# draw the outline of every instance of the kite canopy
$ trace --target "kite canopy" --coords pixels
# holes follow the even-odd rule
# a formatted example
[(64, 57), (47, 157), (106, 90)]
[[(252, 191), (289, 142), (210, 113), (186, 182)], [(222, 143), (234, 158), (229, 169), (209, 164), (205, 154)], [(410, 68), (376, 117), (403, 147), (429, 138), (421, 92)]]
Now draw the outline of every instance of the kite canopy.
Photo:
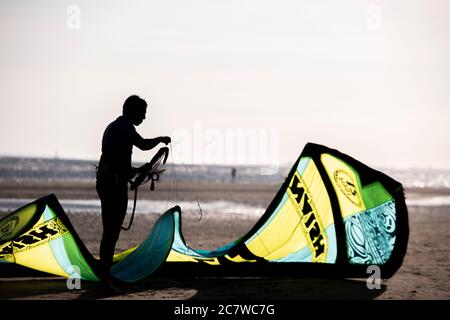
[[(188, 275), (278, 276), (298, 276), (313, 275), (347, 277), (368, 277), (367, 268), (372, 265), (379, 266), (382, 278), (390, 278), (400, 267), (407, 249), (408, 233), (408, 218), (402, 185), (389, 177), (338, 151), (320, 145), (309, 143), (305, 147), (273, 200), (258, 222), (248, 233), (226, 246), (210, 251), (193, 249), (186, 245), (181, 230), (181, 209), (177, 206), (169, 210), (161, 216), (144, 242), (115, 256), (112, 274), (124, 282), (134, 282), (149, 276), (156, 271), (159, 275), (181, 274)], [(8, 264), (14, 263), (37, 270), (65, 277), (80, 277), (85, 280), (98, 281), (98, 260), (91, 255), (77, 234), (55, 196), (50, 195), (33, 202), (0, 219), (0, 262)]]

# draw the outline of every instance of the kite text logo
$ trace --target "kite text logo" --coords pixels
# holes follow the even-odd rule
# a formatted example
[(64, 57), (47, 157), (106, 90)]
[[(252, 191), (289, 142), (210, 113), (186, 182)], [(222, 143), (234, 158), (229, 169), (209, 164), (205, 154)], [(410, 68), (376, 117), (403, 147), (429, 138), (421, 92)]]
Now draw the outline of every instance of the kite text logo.
[(351, 176), (350, 174), (343, 170), (336, 170), (334, 173), (334, 179), (336, 183), (341, 191), (351, 202), (359, 207), (361, 207), (361, 200), (358, 192), (357, 185), (357, 184)]
[(313, 261), (320, 261), (324, 262), (326, 249), (326, 241), (323, 234), (323, 228), (316, 216), (315, 211), (311, 203), (311, 197), (306, 190), (306, 188), (299, 175), (295, 172), (288, 190), (289, 198), (293, 201), (301, 218), (302, 225), (309, 237), (307, 239), (314, 254)]
[(34, 247), (41, 244), (46, 241), (56, 238), (68, 232), (68, 231), (62, 223), (58, 218), (54, 218), (42, 224), (35, 226), (34, 228), (12, 241), (7, 242), (0, 247), (0, 257), (5, 258), (9, 255), (16, 252)]
[(18, 216), (13, 216), (5, 221), (1, 226), (0, 224), (0, 240), (2, 240), (10, 235), (14, 232), (16, 227), (19, 223), (20, 220)]

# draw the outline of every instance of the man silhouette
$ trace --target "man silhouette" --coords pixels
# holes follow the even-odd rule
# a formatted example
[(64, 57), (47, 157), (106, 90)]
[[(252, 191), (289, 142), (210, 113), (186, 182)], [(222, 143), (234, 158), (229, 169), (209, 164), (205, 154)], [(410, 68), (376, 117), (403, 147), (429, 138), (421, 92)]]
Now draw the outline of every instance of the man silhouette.
[(127, 211), (128, 197), (128, 183), (134, 174), (143, 168), (135, 168), (131, 167), (132, 149), (135, 146), (142, 150), (151, 150), (160, 143), (167, 144), (171, 142), (171, 137), (159, 137), (152, 139), (143, 139), (136, 131), (135, 126), (139, 126), (146, 117), (147, 104), (145, 100), (136, 95), (132, 95), (124, 101), (122, 115), (108, 125), (104, 132), (102, 142), (102, 152), (98, 168), (97, 175), (96, 187), (101, 203), (103, 230), (103, 234), (100, 246), (100, 256), (101, 278), (103, 284), (112, 289), (117, 289), (112, 282), (111, 271), (115, 246), (120, 234), (122, 224)]

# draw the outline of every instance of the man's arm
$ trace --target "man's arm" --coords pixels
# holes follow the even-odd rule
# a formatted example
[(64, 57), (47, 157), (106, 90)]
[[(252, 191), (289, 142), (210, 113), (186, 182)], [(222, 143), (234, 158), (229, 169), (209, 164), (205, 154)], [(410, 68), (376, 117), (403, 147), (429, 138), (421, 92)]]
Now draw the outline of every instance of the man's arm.
[(144, 151), (153, 149), (155, 147), (160, 143), (165, 143), (166, 145), (171, 142), (171, 138), (166, 136), (159, 137), (151, 139), (146, 139), (142, 138), (139, 134), (136, 134), (134, 145), (140, 149)]

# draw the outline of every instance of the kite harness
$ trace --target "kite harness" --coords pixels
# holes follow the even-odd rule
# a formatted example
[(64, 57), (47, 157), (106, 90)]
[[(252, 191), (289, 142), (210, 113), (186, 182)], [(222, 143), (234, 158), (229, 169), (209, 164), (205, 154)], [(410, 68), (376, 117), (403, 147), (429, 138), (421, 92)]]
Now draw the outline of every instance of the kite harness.
[(169, 152), (169, 148), (165, 147), (161, 147), (151, 160), (151, 161), (145, 164), (141, 167), (137, 169), (135, 174), (130, 180), (130, 190), (135, 190), (134, 197), (134, 201), (132, 213), (128, 227), (120, 226), (124, 230), (128, 230), (131, 228), (134, 217), (136, 206), (137, 198), (137, 194), (139, 186), (143, 185), (149, 181), (151, 181), (150, 186), (150, 191), (153, 191), (155, 187), (155, 181), (159, 181), (159, 176), (167, 169), (162, 169), (162, 166), (166, 163), (168, 156)]

